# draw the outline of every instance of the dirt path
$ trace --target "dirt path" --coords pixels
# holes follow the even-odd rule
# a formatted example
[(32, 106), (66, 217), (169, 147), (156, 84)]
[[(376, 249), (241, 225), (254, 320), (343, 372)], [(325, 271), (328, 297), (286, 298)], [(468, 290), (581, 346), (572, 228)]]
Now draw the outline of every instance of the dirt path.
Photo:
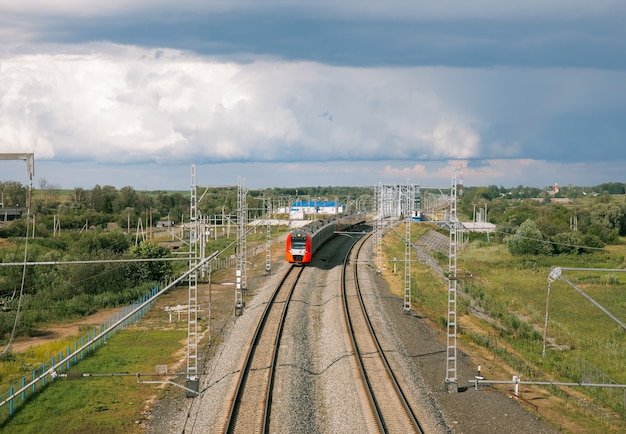
[(121, 308), (115, 308), (102, 311), (86, 317), (78, 321), (64, 324), (58, 324), (46, 326), (45, 330), (35, 336), (27, 338), (21, 338), (11, 344), (10, 351), (14, 353), (22, 353), (33, 347), (52, 341), (70, 336), (78, 336), (80, 327), (88, 325), (96, 327), (113, 317)]

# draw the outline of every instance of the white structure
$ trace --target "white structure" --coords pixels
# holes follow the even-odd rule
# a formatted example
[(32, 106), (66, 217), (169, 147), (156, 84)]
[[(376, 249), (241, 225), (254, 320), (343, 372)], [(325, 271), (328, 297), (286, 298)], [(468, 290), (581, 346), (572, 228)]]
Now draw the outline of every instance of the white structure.
[(346, 211), (346, 205), (333, 201), (296, 201), (291, 204), (290, 214), (296, 215), (325, 214), (340, 214)]
[(465, 231), (475, 232), (488, 233), (493, 233), (496, 229), (496, 225), (492, 223), (486, 222), (460, 222), (461, 228)]

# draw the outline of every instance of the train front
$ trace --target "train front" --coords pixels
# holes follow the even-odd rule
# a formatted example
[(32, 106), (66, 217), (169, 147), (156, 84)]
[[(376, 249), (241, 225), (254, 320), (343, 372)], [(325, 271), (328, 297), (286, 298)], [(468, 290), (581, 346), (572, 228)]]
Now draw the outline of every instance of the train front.
[(291, 263), (302, 264), (310, 263), (312, 257), (311, 246), (311, 237), (308, 231), (301, 229), (293, 230), (287, 237), (286, 244), (286, 260)]

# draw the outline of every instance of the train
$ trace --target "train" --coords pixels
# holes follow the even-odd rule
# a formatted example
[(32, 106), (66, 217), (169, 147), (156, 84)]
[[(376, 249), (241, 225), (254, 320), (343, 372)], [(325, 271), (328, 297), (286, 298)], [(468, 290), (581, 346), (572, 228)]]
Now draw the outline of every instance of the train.
[(355, 213), (353, 214), (346, 214), (314, 221), (289, 233), (286, 240), (286, 260), (290, 263), (300, 265), (304, 265), (310, 263), (314, 254), (317, 249), (341, 230), (350, 228), (365, 222), (365, 213)]

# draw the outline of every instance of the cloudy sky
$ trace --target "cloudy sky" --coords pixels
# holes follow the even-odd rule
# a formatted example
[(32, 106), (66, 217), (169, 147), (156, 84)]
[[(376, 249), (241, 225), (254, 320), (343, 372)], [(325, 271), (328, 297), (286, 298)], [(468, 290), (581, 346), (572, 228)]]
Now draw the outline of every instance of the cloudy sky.
[[(92, 1), (0, 0), (0, 153), (35, 152), (35, 186), (43, 181), (64, 188), (112, 185), (119, 188), (188, 190), (192, 163), (197, 165), (198, 185), (236, 185), (240, 176), (249, 188), (407, 183), (443, 188), (450, 185), (453, 168), (461, 168), (465, 185), (546, 186), (554, 183), (590, 186), (605, 182), (626, 182), (626, 3), (622, 0), (531, 0), (508, 2), (497, 0), (389, 0), (384, 2), (371, 0), (177, 0)], [(24, 162), (0, 160), (0, 181), (28, 181)]]

